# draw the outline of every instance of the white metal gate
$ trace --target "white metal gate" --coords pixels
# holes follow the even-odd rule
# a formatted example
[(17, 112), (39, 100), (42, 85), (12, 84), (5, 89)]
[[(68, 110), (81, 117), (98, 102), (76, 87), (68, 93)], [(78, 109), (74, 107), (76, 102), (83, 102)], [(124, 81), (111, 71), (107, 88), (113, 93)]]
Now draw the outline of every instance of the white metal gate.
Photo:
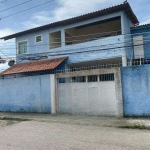
[[(122, 97), (120, 97), (121, 91), (121, 86), (120, 82), (117, 82), (120, 80), (120, 76), (117, 69), (96, 69), (98, 70), (83, 71), (85, 72), (81, 71), (76, 72), (59, 74), (57, 75), (58, 81), (58, 90), (57, 94), (58, 104), (58, 112), (60, 113), (81, 114), (100, 115), (105, 116), (118, 116), (122, 115)], [(119, 80), (116, 79), (119, 78)]]

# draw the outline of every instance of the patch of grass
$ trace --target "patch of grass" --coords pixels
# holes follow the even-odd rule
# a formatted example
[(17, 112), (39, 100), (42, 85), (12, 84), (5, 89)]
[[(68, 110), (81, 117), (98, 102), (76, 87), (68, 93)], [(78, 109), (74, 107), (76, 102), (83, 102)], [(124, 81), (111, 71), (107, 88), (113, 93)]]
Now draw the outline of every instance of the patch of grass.
[(0, 117), (0, 120), (6, 120), (19, 121), (33, 121), (31, 119), (19, 118), (14, 118), (4, 117)]
[(147, 130), (150, 130), (150, 126), (147, 126), (139, 124), (136, 124), (132, 125), (120, 126), (120, 128), (133, 129)]

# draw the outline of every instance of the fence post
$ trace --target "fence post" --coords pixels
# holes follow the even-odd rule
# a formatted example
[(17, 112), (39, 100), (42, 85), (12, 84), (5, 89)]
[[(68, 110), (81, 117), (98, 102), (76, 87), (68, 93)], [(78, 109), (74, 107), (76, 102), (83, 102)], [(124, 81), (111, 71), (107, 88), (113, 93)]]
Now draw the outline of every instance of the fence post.
[(55, 74), (51, 74), (50, 77), (50, 88), (51, 92), (50, 90), (51, 96), (51, 112), (52, 114), (56, 114), (56, 84), (55, 79), (56, 81), (55, 77)]
[(123, 51), (122, 54), (122, 65), (123, 67), (127, 66), (127, 60), (125, 51)]

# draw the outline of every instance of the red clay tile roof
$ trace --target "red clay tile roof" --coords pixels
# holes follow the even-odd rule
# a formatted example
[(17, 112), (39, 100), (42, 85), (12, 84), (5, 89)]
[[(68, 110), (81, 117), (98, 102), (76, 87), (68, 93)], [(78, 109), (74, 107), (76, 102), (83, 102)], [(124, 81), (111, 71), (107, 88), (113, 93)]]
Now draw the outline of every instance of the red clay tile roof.
[(32, 72), (41, 71), (48, 70), (52, 70), (59, 66), (65, 59), (66, 61), (67, 57), (61, 57), (63, 58), (58, 58), (46, 60), (41, 60), (30, 62), (22, 63), (13, 65), (13, 66), (0, 73), (0, 76), (9, 75), (17, 74), (21, 73)]
[(104, 9), (97, 11), (86, 14), (79, 16), (64, 20), (52, 23), (42, 26), (34, 28), (20, 32), (10, 35), (0, 38), (1, 39), (7, 40), (10, 39), (23, 35), (30, 33), (31, 33), (42, 30), (51, 28), (59, 26), (63, 26), (71, 24), (78, 22), (85, 21), (89, 19), (90, 19), (102, 16), (113, 13), (121, 11), (125, 11), (125, 12), (130, 20), (131, 20), (133, 24), (139, 24), (139, 22), (130, 5), (128, 2), (124, 2), (123, 4), (118, 5)]

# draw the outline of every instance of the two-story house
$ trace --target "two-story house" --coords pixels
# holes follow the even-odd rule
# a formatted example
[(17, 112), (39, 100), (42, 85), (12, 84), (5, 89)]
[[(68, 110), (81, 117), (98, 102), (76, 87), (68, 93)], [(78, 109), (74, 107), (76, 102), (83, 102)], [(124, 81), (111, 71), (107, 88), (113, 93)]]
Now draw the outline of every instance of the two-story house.
[[(143, 108), (140, 114), (149, 114), (149, 96), (148, 92), (149, 86), (148, 82), (149, 70), (149, 66), (122, 67), (121, 69), (118, 67), (109, 68), (110, 63), (113, 64), (126, 64), (128, 58), (131, 65), (136, 60), (149, 59), (149, 34), (150, 26), (148, 25), (138, 26), (139, 22), (128, 3), (126, 1), (122, 4), (80, 16), (56, 22), (0, 38), (6, 40), (16, 38), (16, 64), (1, 73), (0, 74), (0, 78), (5, 78), (0, 80), (0, 85), (5, 88), (0, 89), (1, 100), (0, 111), (26, 112), (63, 113), (69, 113), (74, 114), (78, 113), (85, 114), (115, 116), (122, 116), (128, 114), (133, 110), (139, 113), (139, 108)], [(108, 68), (95, 68), (95, 66), (107, 64)], [(24, 78), (13, 78), (22, 76)], [(70, 72), (65, 71), (71, 68)], [(14, 79), (4, 79), (10, 77)], [(60, 73), (61, 69), (63, 73)], [(93, 66), (93, 68), (88, 66)]]
[[(139, 22), (128, 2), (123, 2), (125, 3), (119, 5), (86, 14), (72, 18), (56, 22), (17, 33), (0, 38), (1, 39), (8, 40), (14, 38), (16, 39), (17, 55), (17, 64), (11, 67), (2, 74), (4, 75), (15, 74), (31, 72), (37, 71), (48, 70), (53, 70), (57, 68), (68, 68), (86, 66), (101, 64), (110, 63), (115, 63), (122, 62), (122, 54), (127, 54), (123, 56), (131, 60), (132, 54), (131, 32), (130, 28), (137, 26)], [(55, 63), (54, 67), (45, 67), (47, 63), (51, 66)]]

